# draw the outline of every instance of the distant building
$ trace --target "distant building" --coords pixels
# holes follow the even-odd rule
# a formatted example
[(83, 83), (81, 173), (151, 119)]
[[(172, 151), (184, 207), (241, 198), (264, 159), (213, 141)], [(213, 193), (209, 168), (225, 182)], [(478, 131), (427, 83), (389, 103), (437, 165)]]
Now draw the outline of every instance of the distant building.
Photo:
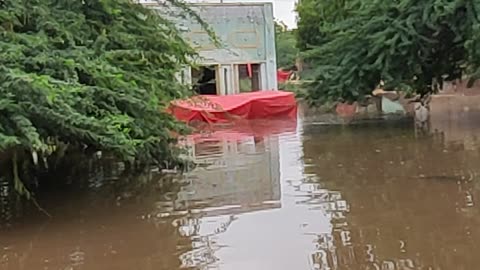
[(275, 35), (272, 3), (194, 3), (190, 4), (192, 8), (211, 28), (216, 35), (220, 44), (217, 47), (208, 34), (196, 20), (170, 14), (166, 14), (164, 7), (156, 1), (139, 1), (143, 4), (149, 6), (170, 17), (177, 25), (179, 30), (184, 32), (184, 36), (198, 52), (200, 56), (198, 63), (201, 68), (195, 69), (188, 66), (180, 77), (186, 83), (191, 83), (199, 93), (224, 95), (261, 90), (277, 90), (276, 68)]

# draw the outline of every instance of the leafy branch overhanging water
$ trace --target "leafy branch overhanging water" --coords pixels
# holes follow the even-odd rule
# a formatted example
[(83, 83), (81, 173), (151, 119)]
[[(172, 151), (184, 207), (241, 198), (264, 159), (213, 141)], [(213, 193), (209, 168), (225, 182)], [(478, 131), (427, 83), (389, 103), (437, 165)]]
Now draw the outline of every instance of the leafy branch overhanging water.
[[(32, 179), (32, 170), (45, 170), (72, 152), (93, 153), (100, 150), (111, 153), (122, 160), (135, 161), (145, 164), (162, 164), (176, 162), (178, 149), (174, 147), (176, 134), (184, 132), (185, 127), (174, 120), (165, 110), (171, 100), (188, 96), (191, 92), (175, 78), (184, 65), (190, 64), (195, 53), (168, 19), (164, 16), (131, 0), (6, 0), (0, 2), (0, 156), (3, 179), (13, 180), (18, 191), (30, 198), (30, 193), (24, 185)], [(196, 16), (194, 12), (183, 3), (175, 0), (168, 0), (164, 8), (174, 8), (185, 16)]]
[(307, 98), (313, 103), (359, 100), (372, 91), (381, 80), (385, 81), (386, 88), (400, 90), (412, 93), (425, 94), (438, 91), (444, 82), (468, 76), (473, 80), (479, 78), (480, 56), (480, 26), (479, 19), (480, 3), (475, 0), (421, 0), (397, 0), (393, 1), (371, 0), (302, 0), (297, 8), (299, 14), (298, 33), (298, 45), (304, 52), (305, 58), (315, 70), (315, 80), (309, 87)]

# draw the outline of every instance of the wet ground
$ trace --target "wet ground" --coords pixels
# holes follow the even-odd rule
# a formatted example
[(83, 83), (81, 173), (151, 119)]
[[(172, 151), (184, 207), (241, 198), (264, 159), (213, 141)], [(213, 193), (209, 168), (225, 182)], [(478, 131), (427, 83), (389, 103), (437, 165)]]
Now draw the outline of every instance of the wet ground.
[[(52, 215), (51, 220), (30, 211), (11, 226), (0, 231), (0, 270), (47, 269), (124, 270), (131, 269), (154, 270), (198, 269), (245, 270), (310, 270), (314, 269), (441, 270), (479, 269), (480, 259), (476, 251), (480, 241), (480, 214), (476, 199), (480, 194), (479, 144), (475, 136), (470, 136), (468, 142), (448, 139), (448, 135), (439, 130), (428, 133), (415, 132), (413, 125), (363, 126), (344, 128), (330, 128), (310, 123), (286, 121), (273, 121), (265, 123), (252, 123), (246, 128), (193, 136), (186, 141), (198, 167), (180, 179), (173, 179), (168, 185), (161, 181), (154, 187), (130, 190), (116, 183), (118, 177), (108, 172), (119, 168), (104, 168), (92, 174), (92, 180), (81, 193), (73, 191), (54, 192), (44, 197), (42, 204)], [(2, 203), (2, 214), (8, 213), (7, 204)]]

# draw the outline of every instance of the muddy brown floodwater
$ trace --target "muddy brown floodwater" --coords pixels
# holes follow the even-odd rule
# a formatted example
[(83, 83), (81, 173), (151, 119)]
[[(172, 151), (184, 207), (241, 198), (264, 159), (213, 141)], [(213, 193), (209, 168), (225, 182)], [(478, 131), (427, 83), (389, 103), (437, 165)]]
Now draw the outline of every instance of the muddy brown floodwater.
[[(221, 131), (189, 137), (184, 143), (191, 146), (189, 152), (199, 166), (181, 178), (173, 180), (172, 188), (167, 193), (161, 187), (134, 194), (115, 184), (115, 178), (109, 178), (106, 172), (97, 172), (106, 183), (94, 181), (81, 194), (66, 192), (44, 195), (43, 204), (54, 217), (47, 219), (31, 211), (10, 226), (0, 231), (0, 270), (32, 269), (84, 270), (165, 270), (188, 269), (255, 270), (371, 269), (382, 270), (443, 270), (480, 269), (480, 259), (476, 249), (480, 240), (480, 215), (477, 200), (480, 190), (479, 143), (472, 134), (467, 141), (449, 140), (449, 136), (440, 130), (420, 134), (410, 125), (374, 125), (345, 128), (329, 128), (311, 123), (280, 121), (253, 123), (247, 128)], [(115, 200), (107, 200), (114, 193)]]

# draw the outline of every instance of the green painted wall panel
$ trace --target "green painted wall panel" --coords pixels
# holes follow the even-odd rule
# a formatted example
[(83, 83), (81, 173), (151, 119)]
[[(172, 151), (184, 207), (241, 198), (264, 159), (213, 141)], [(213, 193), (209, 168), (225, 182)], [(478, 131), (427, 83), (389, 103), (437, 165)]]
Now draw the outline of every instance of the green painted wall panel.
[(220, 64), (225, 65), (247, 63), (261, 63), (262, 85), (263, 89), (277, 89), (276, 70), (275, 35), (274, 28), (273, 7), (271, 3), (198, 3), (190, 5), (195, 12), (208, 24), (215, 33), (221, 44), (217, 48), (206, 32), (196, 20), (180, 16), (171, 8), (162, 7), (157, 5), (150, 6), (156, 9), (164, 15), (170, 16), (171, 20), (177, 25), (178, 29), (182, 31), (184, 36), (198, 52), (200, 56), (198, 60), (199, 64)]
[[(268, 48), (274, 47), (274, 33), (270, 33), (269, 28), (273, 29), (273, 15), (271, 3), (238, 3), (233, 4), (227, 3), (204, 3), (200, 4), (191, 4), (192, 8), (198, 13), (203, 20), (209, 24), (221, 42), (221, 48), (216, 48), (206, 32), (199, 23), (192, 19), (186, 19), (179, 16), (172, 16), (172, 18), (184, 33), (185, 38), (208, 60), (221, 60), (225, 62), (237, 61), (252, 62), (268, 61), (269, 57)], [(158, 11), (162, 12), (161, 7)]]

